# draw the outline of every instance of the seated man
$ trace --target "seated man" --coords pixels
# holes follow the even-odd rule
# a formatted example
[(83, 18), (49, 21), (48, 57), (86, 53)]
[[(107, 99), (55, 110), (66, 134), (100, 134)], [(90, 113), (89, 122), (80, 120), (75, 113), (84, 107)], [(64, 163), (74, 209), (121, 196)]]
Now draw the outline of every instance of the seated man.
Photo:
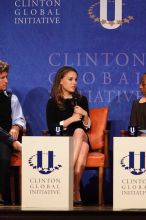
[(21, 151), (22, 146), (20, 142), (16, 140), (7, 132), (2, 128), (0, 126), (0, 144), (2, 142), (6, 144), (11, 144), (14, 148), (15, 150), (20, 151)]
[(6, 91), (8, 83), (8, 77), (9, 65), (6, 63), (0, 60), (0, 205), (4, 205), (4, 198), (6, 194), (6, 184), (9, 176), (10, 166), (10, 161), (13, 149), (20, 151), (22, 146), (18, 139), (21, 132), (26, 125), (26, 124), (20, 104), (17, 97), (13, 94), (9, 92)]
[(130, 126), (138, 126), (140, 130), (141, 129), (146, 130), (146, 73), (144, 73), (141, 78), (140, 81), (140, 83), (139, 87), (142, 94), (142, 97), (139, 99), (134, 101), (132, 107), (130, 119)]

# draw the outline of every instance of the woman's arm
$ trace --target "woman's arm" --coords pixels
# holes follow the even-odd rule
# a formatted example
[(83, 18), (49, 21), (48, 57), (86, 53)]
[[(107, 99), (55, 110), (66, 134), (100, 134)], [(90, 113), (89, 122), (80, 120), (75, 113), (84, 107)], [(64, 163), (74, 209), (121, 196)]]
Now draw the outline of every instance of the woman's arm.
[(82, 115), (82, 120), (83, 124), (86, 128), (90, 128), (91, 124), (91, 122), (89, 116), (88, 102), (86, 97), (84, 96), (83, 96), (80, 103), (80, 106), (75, 106), (74, 109), (75, 113), (77, 113), (81, 115)]
[(81, 115), (74, 113), (69, 117), (67, 119), (66, 116), (62, 117), (62, 113), (57, 106), (53, 101), (54, 100), (50, 99), (47, 104), (46, 112), (47, 124), (48, 128), (50, 131), (54, 130), (54, 128), (61, 125), (65, 128), (66, 128), (71, 124), (74, 122), (80, 121), (82, 119)]
[(74, 113), (73, 114), (73, 115), (65, 120), (63, 122), (63, 127), (66, 128), (71, 124), (75, 122), (81, 121), (82, 117), (80, 114)]
[(47, 104), (46, 111), (46, 118), (48, 129), (51, 130), (56, 126), (59, 126), (59, 120), (57, 120), (57, 105), (56, 107), (55, 103), (53, 103), (52, 99), (49, 99)]

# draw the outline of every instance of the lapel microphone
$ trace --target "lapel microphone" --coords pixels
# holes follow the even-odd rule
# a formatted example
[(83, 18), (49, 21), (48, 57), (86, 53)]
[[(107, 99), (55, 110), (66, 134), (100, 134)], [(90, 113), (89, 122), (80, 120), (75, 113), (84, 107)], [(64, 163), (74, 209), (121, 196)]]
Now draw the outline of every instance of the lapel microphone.
[(78, 105), (78, 95), (77, 94), (73, 94), (73, 105), (76, 106)]

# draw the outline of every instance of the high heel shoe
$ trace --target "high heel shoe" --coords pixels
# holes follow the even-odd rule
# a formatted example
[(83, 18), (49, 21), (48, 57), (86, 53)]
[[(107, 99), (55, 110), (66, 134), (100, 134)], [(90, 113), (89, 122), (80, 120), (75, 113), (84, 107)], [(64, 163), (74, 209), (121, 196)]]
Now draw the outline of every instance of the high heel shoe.
[(82, 200), (77, 200), (79, 201), (74, 201), (74, 206), (83, 206), (83, 204)]
[(78, 190), (74, 192), (74, 206), (82, 206), (83, 204), (83, 203), (80, 196), (80, 190)]

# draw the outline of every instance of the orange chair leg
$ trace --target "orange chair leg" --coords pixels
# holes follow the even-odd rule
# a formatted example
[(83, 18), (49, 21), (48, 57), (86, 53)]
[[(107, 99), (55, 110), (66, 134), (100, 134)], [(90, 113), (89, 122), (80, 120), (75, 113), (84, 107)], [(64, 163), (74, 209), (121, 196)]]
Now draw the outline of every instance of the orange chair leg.
[(104, 168), (103, 167), (99, 167), (99, 178), (98, 182), (99, 186), (98, 199), (98, 205), (101, 206), (103, 205), (103, 180)]
[(22, 198), (21, 197), (21, 193), (22, 189), (20, 188), (22, 188), (21, 175), (22, 171), (21, 173), (21, 167), (19, 167), (19, 193), (20, 199), (20, 203), (21, 205)]
[(10, 194), (11, 198), (11, 204), (14, 205), (15, 203), (15, 192), (14, 188), (15, 190), (14, 176), (13, 170), (11, 171), (10, 180), (10, 192), (11, 196)]
[[(16, 203), (16, 192), (19, 197), (17, 197), (18, 203), (19, 201), (21, 205), (21, 168), (19, 165), (18, 167), (14, 166), (15, 167), (11, 167), (11, 171), (10, 182), (11, 200), (12, 205), (15, 205)], [(15, 168), (18, 168), (18, 181), (17, 179), (18, 183), (18, 187), (16, 190), (16, 184), (15, 186), (16, 182), (15, 175), (16, 175)], [(16, 191), (17, 189), (17, 193)]]

